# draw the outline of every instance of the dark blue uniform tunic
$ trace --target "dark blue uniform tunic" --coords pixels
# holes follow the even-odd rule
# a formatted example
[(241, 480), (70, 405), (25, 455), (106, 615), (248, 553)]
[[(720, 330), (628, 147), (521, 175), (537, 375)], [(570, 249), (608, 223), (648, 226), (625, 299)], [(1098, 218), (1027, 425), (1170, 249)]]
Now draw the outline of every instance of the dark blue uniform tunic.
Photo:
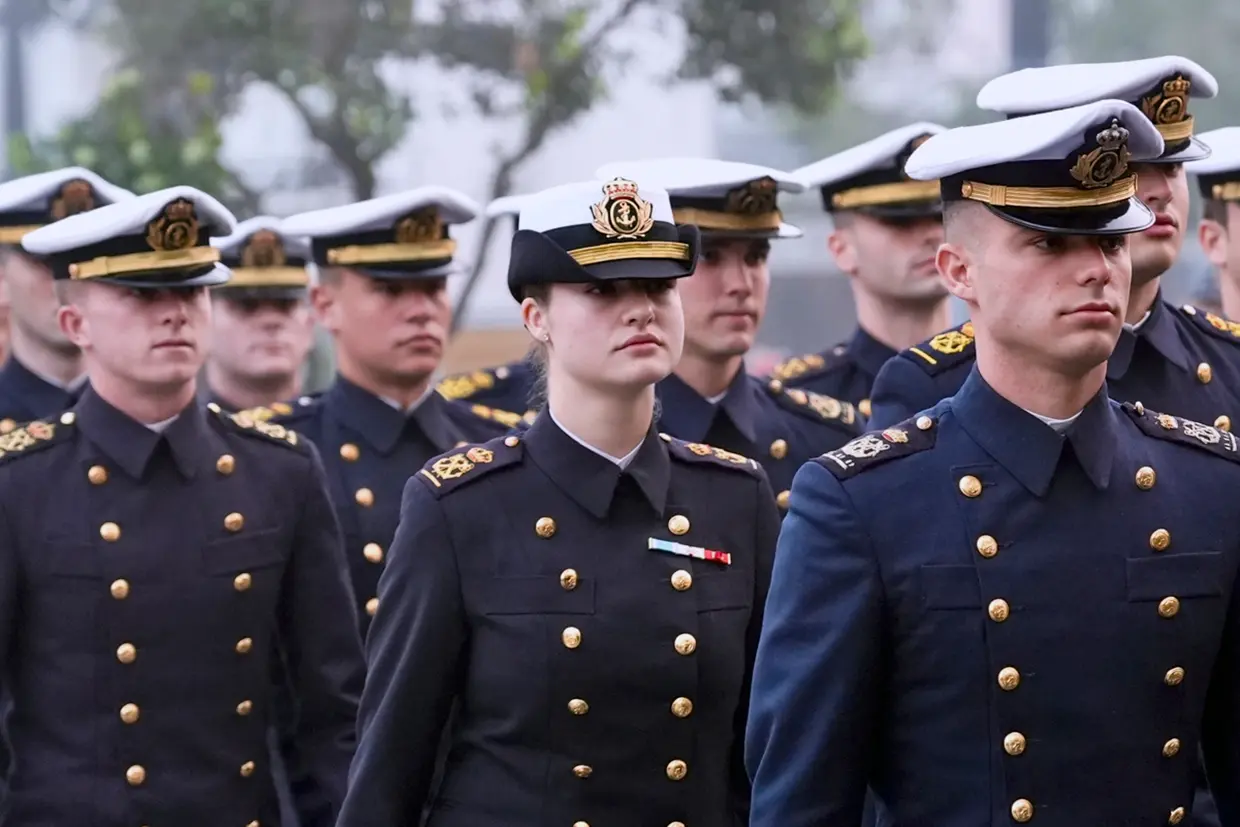
[(848, 342), (842, 343), (827, 351), (795, 357), (780, 363), (772, 373), (772, 378), (780, 380), (788, 387), (800, 388), (849, 402), (855, 405), (864, 418), (871, 414), (871, 394), (874, 383), (883, 365), (897, 354), (896, 350), (876, 339), (862, 328), (858, 328)]
[(0, 370), (0, 434), (8, 432), (18, 425), (40, 418), (53, 417), (71, 407), (77, 400), (84, 385), (75, 389), (66, 389), (51, 383), (32, 372), (15, 357), (11, 356)]

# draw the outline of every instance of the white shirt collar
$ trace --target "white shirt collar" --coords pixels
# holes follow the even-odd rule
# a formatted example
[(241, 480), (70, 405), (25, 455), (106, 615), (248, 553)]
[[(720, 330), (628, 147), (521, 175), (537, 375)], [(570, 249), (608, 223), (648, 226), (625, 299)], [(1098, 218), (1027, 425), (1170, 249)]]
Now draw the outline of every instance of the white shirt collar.
[(639, 442), (635, 448), (622, 457), (617, 457), (603, 451), (585, 441), (563, 425), (555, 416), (549, 407), (546, 412), (551, 416), (552, 421), (568, 436), (583, 447), (615, 464), (623, 470), (632, 462), (644, 442)]
[(1131, 324), (1124, 323), (1124, 328), (1135, 333), (1147, 322), (1153, 312), (1147, 309), (1146, 313), (1136, 322)]
[(170, 418), (156, 423), (145, 424), (145, 427), (156, 433), (162, 433), (174, 422), (178, 419), (180, 414), (177, 414)]
[(430, 383), (420, 397), (413, 402), (407, 407), (405, 407), (395, 400), (387, 397), (381, 396), (378, 397), (381, 401), (398, 411), (408, 416), (414, 413), (436, 389), (434, 384)]
[(1057, 419), (1042, 415), (1035, 412), (1026, 410), (1026, 412), (1035, 417), (1058, 433), (1063, 433), (1083, 412), (1083, 410), (1072, 416), (1064, 419)]

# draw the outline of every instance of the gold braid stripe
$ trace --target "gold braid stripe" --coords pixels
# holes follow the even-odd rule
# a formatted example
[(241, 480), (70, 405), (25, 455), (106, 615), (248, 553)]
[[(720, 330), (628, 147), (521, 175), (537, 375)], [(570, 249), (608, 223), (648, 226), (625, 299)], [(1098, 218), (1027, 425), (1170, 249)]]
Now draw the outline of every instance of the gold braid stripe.
[(673, 209), (674, 218), (677, 224), (688, 224), (695, 225), (704, 230), (746, 231), (779, 230), (783, 220), (782, 214), (779, 210), (755, 215), (746, 215), (689, 207)]
[(680, 242), (646, 241), (633, 241), (598, 245), (570, 250), (569, 253), (579, 265), (586, 266), (611, 261), (631, 259), (668, 259), (686, 261), (690, 258), (690, 249), (688, 244)]
[(1165, 140), (1169, 142), (1186, 140), (1192, 137), (1194, 133), (1194, 117), (1190, 115), (1185, 119), (1176, 123), (1164, 124), (1155, 124), (1156, 128)]
[(1214, 185), (1212, 186), (1211, 193), (1213, 200), (1230, 201), (1240, 200), (1240, 181), (1233, 181)]
[(219, 262), (221, 253), (213, 247), (196, 247), (183, 250), (156, 251), (114, 256), (102, 256), (87, 261), (70, 264), (68, 269), (72, 280), (83, 280), (109, 276), (202, 266)]
[(961, 193), (964, 198), (1000, 207), (1010, 207), (1044, 209), (1064, 209), (1103, 206), (1123, 202), (1137, 193), (1137, 177), (1132, 175), (1104, 188), (1093, 190), (1084, 190), (1072, 187), (1014, 187), (966, 181), (961, 184)]
[(265, 287), (306, 286), (309, 282), (308, 272), (303, 267), (279, 266), (271, 267), (241, 267), (231, 268), (232, 277), (229, 282), (220, 287)]
[(19, 244), (25, 235), (38, 229), (41, 229), (43, 225), (27, 225), (25, 226), (8, 226), (0, 227), (0, 243), (7, 244)]
[(420, 243), (395, 243), (368, 245), (353, 245), (334, 248), (327, 251), (327, 262), (332, 265), (375, 264), (390, 262), (408, 262), (449, 259), (454, 255), (457, 244), (454, 239), (443, 239), (435, 241)]
[(938, 200), (940, 196), (939, 180), (925, 181), (904, 181), (853, 188), (835, 193), (832, 197), (832, 207), (838, 209), (847, 209), (909, 202)]

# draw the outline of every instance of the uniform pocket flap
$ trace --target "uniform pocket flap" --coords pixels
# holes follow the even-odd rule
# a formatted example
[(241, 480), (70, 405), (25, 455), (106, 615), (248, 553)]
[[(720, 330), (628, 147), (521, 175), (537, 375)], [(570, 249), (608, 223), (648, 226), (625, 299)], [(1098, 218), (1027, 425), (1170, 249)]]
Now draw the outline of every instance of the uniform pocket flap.
[[(570, 581), (563, 575), (511, 577), (494, 577), (484, 582), (480, 595), (480, 603), (484, 615), (561, 614), (594, 614), (595, 583), (591, 579), (574, 576)], [(571, 589), (565, 588), (565, 583), (576, 583)]]
[(752, 607), (753, 597), (753, 584), (742, 572), (725, 571), (706, 573), (695, 576), (692, 587), (697, 597), (697, 611), (713, 611), (731, 609), (744, 609)]
[(920, 569), (923, 602), (927, 609), (980, 609), (982, 605), (977, 573), (973, 566), (966, 565), (925, 564)]
[(1158, 601), (1171, 596), (1182, 598), (1222, 596), (1221, 578), (1223, 554), (1216, 552), (1174, 554), (1128, 559), (1126, 563), (1128, 601)]
[(283, 539), (281, 528), (272, 528), (249, 533), (243, 536), (218, 541), (204, 545), (202, 553), (205, 571), (211, 575), (231, 574), (283, 564), (289, 550), (288, 545)]

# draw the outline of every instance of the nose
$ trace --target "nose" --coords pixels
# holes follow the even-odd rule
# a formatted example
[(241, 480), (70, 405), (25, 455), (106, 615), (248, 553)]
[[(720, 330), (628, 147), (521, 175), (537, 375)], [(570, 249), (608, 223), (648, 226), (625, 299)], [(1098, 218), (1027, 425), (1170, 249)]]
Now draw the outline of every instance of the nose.
[(1116, 273), (1116, 268), (1120, 266), (1119, 261), (1127, 258), (1120, 259), (1110, 256), (1097, 244), (1089, 243), (1082, 246), (1081, 258), (1078, 270), (1079, 281), (1083, 285), (1095, 285), (1104, 286), (1114, 280)]
[(721, 279), (723, 291), (726, 295), (744, 297), (750, 295), (753, 291), (753, 284), (756, 272), (756, 268), (752, 266), (741, 256), (727, 256), (721, 270)]
[(1143, 165), (1138, 174), (1138, 187), (1140, 199), (1145, 203), (1156, 208), (1161, 208), (1170, 202), (1173, 196), (1168, 169), (1164, 168), (1159, 165)]
[(644, 326), (652, 323), (655, 316), (655, 306), (652, 297), (644, 292), (635, 294), (634, 300), (626, 304), (624, 319), (625, 325), (636, 326)]

